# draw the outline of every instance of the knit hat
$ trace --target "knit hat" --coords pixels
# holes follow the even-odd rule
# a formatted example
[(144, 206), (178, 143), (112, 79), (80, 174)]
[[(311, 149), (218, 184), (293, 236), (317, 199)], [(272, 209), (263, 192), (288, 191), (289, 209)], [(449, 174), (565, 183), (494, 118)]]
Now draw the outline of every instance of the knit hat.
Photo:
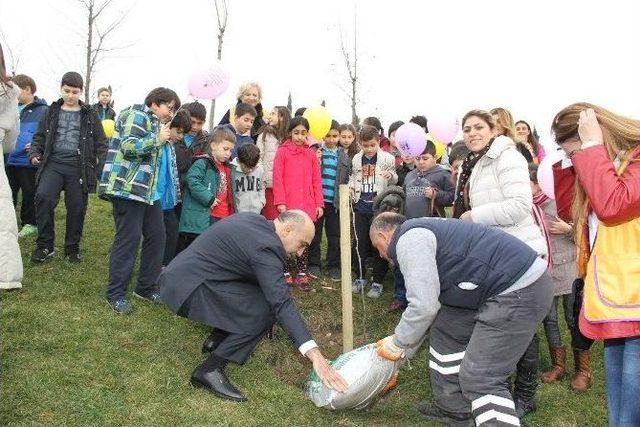
[(403, 189), (398, 186), (389, 186), (381, 193), (376, 196), (373, 202), (373, 209), (376, 214), (389, 211), (404, 214), (405, 196)]

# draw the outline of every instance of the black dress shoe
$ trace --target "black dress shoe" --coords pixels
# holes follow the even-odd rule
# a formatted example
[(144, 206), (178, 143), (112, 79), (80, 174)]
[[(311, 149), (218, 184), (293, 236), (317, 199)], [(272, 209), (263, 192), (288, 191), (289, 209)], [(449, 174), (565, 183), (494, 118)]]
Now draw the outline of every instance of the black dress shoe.
[(226, 338), (226, 334), (216, 329), (214, 329), (208, 337), (204, 340), (202, 347), (202, 353), (210, 353), (216, 349), (222, 341)]
[(203, 372), (201, 368), (196, 369), (192, 375), (190, 381), (192, 386), (205, 389), (211, 392), (218, 397), (229, 400), (240, 402), (248, 401), (247, 400), (246, 396), (241, 393), (228, 379), (224, 371), (224, 367), (220, 367), (212, 371)]

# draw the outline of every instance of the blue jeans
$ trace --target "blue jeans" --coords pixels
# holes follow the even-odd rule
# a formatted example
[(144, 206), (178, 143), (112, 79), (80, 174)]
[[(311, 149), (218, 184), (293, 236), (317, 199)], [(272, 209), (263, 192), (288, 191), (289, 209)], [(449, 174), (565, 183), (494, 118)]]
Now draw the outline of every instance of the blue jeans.
[(608, 407), (609, 427), (635, 427), (640, 426), (640, 337), (605, 340), (604, 351), (605, 375)]

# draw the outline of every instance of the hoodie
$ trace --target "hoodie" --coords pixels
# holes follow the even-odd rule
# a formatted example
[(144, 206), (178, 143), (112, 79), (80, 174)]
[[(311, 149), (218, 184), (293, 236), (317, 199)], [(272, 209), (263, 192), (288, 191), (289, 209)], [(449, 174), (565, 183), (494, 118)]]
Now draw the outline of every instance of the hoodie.
[(454, 190), (449, 171), (439, 165), (436, 165), (427, 171), (421, 172), (416, 168), (407, 174), (403, 185), (406, 198), (406, 204), (405, 213), (408, 218), (428, 217), (434, 215), (431, 211), (431, 200), (425, 196), (425, 191), (427, 187), (431, 187), (437, 190), (435, 202), (439, 207), (450, 206), (453, 202)]
[(236, 172), (232, 183), (237, 202), (237, 212), (251, 212), (260, 214), (266, 203), (265, 195), (264, 176), (264, 169), (261, 163), (258, 163), (254, 170), (250, 174), (245, 174), (241, 168), (237, 158), (230, 163), (234, 167)]
[(33, 136), (37, 130), (39, 122), (44, 116), (47, 110), (48, 106), (45, 100), (34, 96), (33, 102), (24, 106), (21, 111), (20, 116), (20, 132), (14, 149), (9, 155), (7, 163), (10, 166), (36, 168), (30, 164), (28, 145), (31, 144)]

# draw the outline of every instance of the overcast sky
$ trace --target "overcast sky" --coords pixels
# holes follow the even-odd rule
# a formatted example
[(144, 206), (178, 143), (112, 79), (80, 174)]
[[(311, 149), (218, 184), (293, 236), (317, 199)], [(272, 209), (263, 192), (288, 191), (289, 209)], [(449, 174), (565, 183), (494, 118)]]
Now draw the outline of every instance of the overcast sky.
[[(223, 46), (223, 61), (232, 78), (230, 89), (220, 98), (216, 110), (216, 122), (234, 101), (237, 88), (244, 80), (258, 80), (264, 88), (264, 106), (285, 104), (291, 90), (294, 108), (326, 102), (327, 108), (339, 122), (351, 121), (349, 101), (341, 88), (347, 89), (346, 71), (340, 48), (340, 27), (348, 47), (352, 49), (354, 13), (356, 9), (361, 99), (358, 110), (360, 117), (378, 115), (386, 128), (393, 120), (407, 120), (414, 114), (462, 116), (469, 109), (501, 106), (510, 109), (516, 118), (530, 120), (544, 136), (548, 131), (550, 120), (559, 109), (575, 101), (589, 101), (634, 118), (640, 118), (640, 2), (633, 0), (589, 1), (514, 1), (510, 0), (424, 1), (280, 0), (276, 1), (228, 0), (229, 18)], [(92, 87), (112, 84), (117, 109), (142, 101), (147, 92), (158, 85), (176, 89), (183, 102), (191, 100), (185, 84), (191, 71), (206, 67), (217, 52), (217, 27), (213, 0), (184, 0), (176, 2), (115, 0), (99, 21), (105, 27), (124, 10), (133, 7), (108, 46), (131, 46), (108, 54), (99, 65)], [(18, 63), (16, 71), (36, 78), (39, 95), (51, 101), (58, 97), (59, 79), (66, 70), (84, 71), (86, 21), (81, 3), (76, 0), (37, 1), (33, 0), (0, 0), (0, 28)]]

